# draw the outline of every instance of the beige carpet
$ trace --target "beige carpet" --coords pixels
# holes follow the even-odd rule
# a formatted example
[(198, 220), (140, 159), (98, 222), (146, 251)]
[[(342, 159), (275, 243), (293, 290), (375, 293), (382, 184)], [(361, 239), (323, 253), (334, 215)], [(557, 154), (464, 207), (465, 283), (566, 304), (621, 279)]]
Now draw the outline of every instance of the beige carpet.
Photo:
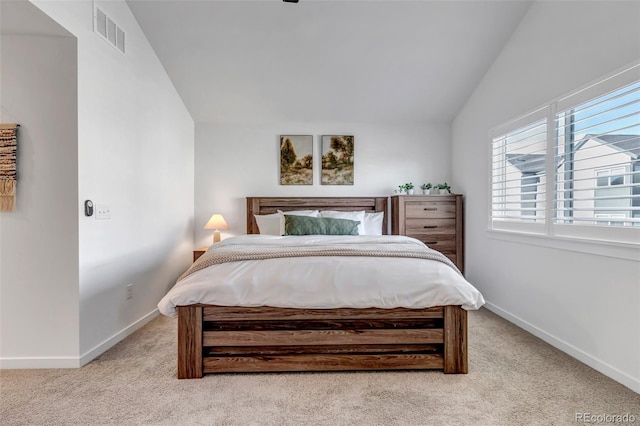
[(7, 370), (0, 372), (0, 425), (363, 425), (576, 425), (576, 413), (636, 415), (636, 424), (640, 424), (640, 395), (611, 380), (484, 309), (469, 315), (470, 371), (469, 375), (445, 375), (439, 372), (379, 372), (209, 375), (200, 380), (176, 380), (175, 320), (163, 317), (158, 318), (83, 368), (67, 370)]

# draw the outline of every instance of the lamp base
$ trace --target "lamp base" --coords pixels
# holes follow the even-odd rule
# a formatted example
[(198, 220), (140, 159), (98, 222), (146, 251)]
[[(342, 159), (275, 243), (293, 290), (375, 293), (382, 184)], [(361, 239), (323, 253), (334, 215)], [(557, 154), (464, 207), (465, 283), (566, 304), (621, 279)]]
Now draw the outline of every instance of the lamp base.
[(221, 240), (221, 235), (219, 230), (215, 230), (213, 234), (213, 243), (219, 243)]

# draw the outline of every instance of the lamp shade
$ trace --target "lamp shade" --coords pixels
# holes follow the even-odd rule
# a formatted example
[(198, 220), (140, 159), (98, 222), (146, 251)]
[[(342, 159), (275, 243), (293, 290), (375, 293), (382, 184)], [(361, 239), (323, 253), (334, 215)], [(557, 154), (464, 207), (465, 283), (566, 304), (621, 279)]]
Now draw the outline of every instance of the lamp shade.
[(224, 229), (228, 229), (228, 226), (225, 220), (221, 214), (213, 214), (208, 221), (204, 227), (204, 229), (211, 229), (215, 230)]

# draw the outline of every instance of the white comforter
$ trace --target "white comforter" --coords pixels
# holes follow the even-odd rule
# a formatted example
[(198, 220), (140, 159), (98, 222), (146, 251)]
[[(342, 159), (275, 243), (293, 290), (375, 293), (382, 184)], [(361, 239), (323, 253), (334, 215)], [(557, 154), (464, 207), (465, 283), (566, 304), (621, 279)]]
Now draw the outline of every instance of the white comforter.
[[(477, 309), (485, 303), (482, 295), (454, 269), (439, 261), (407, 258), (323, 256), (241, 261), (214, 265), (195, 272), (178, 282), (157, 305), (161, 313), (168, 316), (176, 316), (175, 306), (198, 303), (228, 306), (262, 306), (323, 309), (348, 307), (355, 308), (377, 307), (382, 308), (423, 308), (442, 305), (460, 305), (466, 309)], [(303, 245), (318, 243), (335, 244), (357, 240), (366, 243), (377, 243), (392, 240), (422, 244), (419, 240), (402, 236), (284, 236), (246, 235), (226, 239), (208, 250), (228, 245), (241, 244), (289, 245), (294, 241)]]

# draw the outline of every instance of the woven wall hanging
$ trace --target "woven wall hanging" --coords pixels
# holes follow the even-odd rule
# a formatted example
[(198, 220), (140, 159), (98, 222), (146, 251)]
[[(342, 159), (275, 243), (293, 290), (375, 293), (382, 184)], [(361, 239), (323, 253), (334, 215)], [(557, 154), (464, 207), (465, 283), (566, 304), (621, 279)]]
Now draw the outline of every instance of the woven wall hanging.
[(17, 147), (17, 134), (18, 124), (0, 124), (0, 212), (10, 212), (15, 210), (15, 200), (17, 181), (16, 159)]

